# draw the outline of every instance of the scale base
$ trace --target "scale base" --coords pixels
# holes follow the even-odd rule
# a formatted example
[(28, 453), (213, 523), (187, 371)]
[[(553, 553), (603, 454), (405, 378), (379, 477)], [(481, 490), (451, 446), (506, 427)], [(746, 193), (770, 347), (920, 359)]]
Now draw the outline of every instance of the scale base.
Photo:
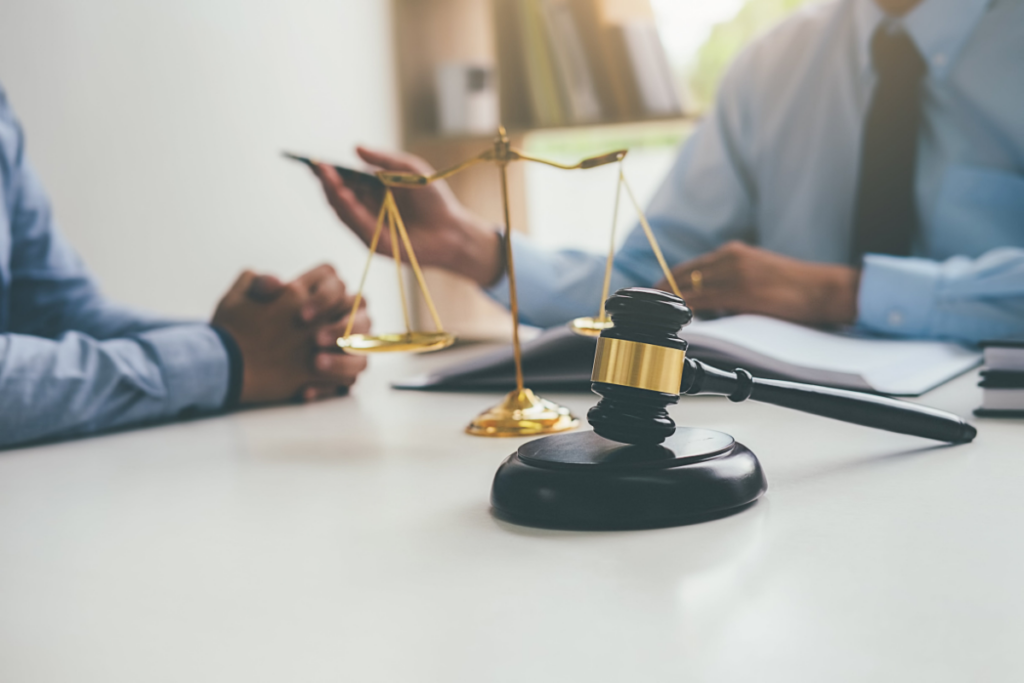
[(638, 446), (613, 442), (590, 432), (545, 437), (524, 444), (499, 467), (493, 483), (491, 501), (496, 517), (518, 524), (543, 528), (604, 530), (652, 528), (688, 524), (730, 515), (751, 506), (766, 490), (767, 482), (759, 462), (751, 451), (725, 433), (705, 429), (681, 428), (659, 446)]
[(529, 389), (511, 391), (500, 403), (477, 416), (465, 430), (469, 434), (478, 436), (497, 437), (517, 437), (556, 433), (571, 430), (579, 426), (579, 420), (565, 407), (539, 397)]

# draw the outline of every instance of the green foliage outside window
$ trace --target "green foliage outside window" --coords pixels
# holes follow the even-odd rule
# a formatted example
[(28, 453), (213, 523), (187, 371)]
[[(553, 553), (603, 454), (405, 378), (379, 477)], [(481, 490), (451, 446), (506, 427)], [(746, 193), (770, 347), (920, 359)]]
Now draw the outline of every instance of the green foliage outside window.
[(699, 108), (706, 108), (713, 103), (719, 82), (734, 59), (748, 43), (775, 25), (787, 15), (808, 2), (808, 0), (748, 0), (733, 19), (715, 26), (707, 40), (700, 49), (689, 76), (689, 88)]

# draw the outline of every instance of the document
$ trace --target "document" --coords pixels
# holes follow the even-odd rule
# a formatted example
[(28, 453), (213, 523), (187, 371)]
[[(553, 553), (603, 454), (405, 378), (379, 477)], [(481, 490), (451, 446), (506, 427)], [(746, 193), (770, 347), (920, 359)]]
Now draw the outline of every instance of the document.
[[(917, 396), (981, 364), (981, 352), (955, 343), (921, 340), (895, 340), (847, 333), (828, 332), (758, 315), (739, 315), (712, 320), (698, 320), (682, 329), (681, 336), (689, 342), (688, 356), (725, 369), (745, 368), (758, 376), (896, 396)], [(536, 339), (523, 345), (523, 361), (526, 384), (534, 389), (589, 390), (596, 339), (578, 336), (565, 327), (548, 329)], [(507, 389), (516, 383), (511, 346), (428, 375), (419, 376), (395, 383), (396, 388), (438, 390), (478, 390)]]
[(917, 396), (979, 365), (982, 359), (979, 351), (954, 343), (923, 340), (900, 340), (823, 331), (759, 315), (739, 315), (708, 321), (699, 321), (684, 329), (682, 336), (691, 343), (690, 355), (714, 365), (757, 369), (776, 378), (898, 396)]

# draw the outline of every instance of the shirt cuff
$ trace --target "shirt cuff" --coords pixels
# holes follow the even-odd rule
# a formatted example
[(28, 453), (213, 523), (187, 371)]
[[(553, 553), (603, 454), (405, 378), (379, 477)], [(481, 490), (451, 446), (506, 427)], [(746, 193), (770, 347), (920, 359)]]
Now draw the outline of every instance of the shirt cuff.
[(244, 365), (241, 351), (235, 339), (227, 330), (215, 325), (210, 326), (218, 336), (228, 355), (229, 365), (228, 391), (222, 406), (224, 410), (233, 410), (239, 405), (242, 386)]
[(219, 335), (211, 326), (204, 324), (188, 324), (156, 329), (136, 335), (135, 339), (155, 357), (160, 367), (167, 390), (167, 414), (172, 415), (217, 412), (225, 407), (231, 388), (231, 359), (225, 343)]
[[(517, 287), (520, 321), (527, 324), (544, 327), (564, 323), (570, 316), (562, 310), (572, 299), (575, 293), (567, 282), (574, 271), (573, 264), (567, 263), (562, 253), (549, 250), (535, 244), (527, 237), (512, 233), (512, 251)], [(484, 290), (490, 297), (505, 307), (510, 308), (510, 285), (507, 270), (494, 285)]]
[(858, 326), (871, 331), (894, 336), (911, 337), (927, 337), (933, 316), (936, 297), (941, 277), (941, 264), (932, 260), (876, 254), (867, 254), (864, 258), (858, 295)]
[[(502, 266), (502, 274), (496, 283), (489, 287), (483, 288), (486, 294), (498, 303), (507, 308), (510, 306), (510, 288), (503, 236), (499, 234), (502, 246), (501, 251), (503, 261)], [(518, 266), (520, 260), (518, 256), (520, 249), (519, 241), (513, 232), (512, 239), (513, 262), (514, 266)]]

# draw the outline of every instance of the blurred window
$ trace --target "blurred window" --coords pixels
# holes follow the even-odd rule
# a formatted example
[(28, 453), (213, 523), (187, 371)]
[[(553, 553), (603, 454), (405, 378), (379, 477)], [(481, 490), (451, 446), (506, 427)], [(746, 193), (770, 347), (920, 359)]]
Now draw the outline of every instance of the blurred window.
[[(680, 87), (688, 113), (699, 114), (712, 104), (720, 79), (742, 48), (808, 0), (651, 0), (658, 22), (659, 33)], [(526, 173), (530, 233), (537, 242), (555, 248), (571, 247), (598, 252), (606, 251), (611, 222), (616, 174), (614, 167), (568, 172), (529, 163)], [(628, 125), (540, 131), (528, 135), (524, 146), (532, 153), (569, 162), (579, 158), (619, 148), (630, 148), (624, 170), (640, 202), (646, 205), (674, 161), (677, 147), (693, 129), (693, 122), (651, 122)], [(619, 244), (636, 222), (634, 211), (624, 195), (620, 204), (618, 236)]]

